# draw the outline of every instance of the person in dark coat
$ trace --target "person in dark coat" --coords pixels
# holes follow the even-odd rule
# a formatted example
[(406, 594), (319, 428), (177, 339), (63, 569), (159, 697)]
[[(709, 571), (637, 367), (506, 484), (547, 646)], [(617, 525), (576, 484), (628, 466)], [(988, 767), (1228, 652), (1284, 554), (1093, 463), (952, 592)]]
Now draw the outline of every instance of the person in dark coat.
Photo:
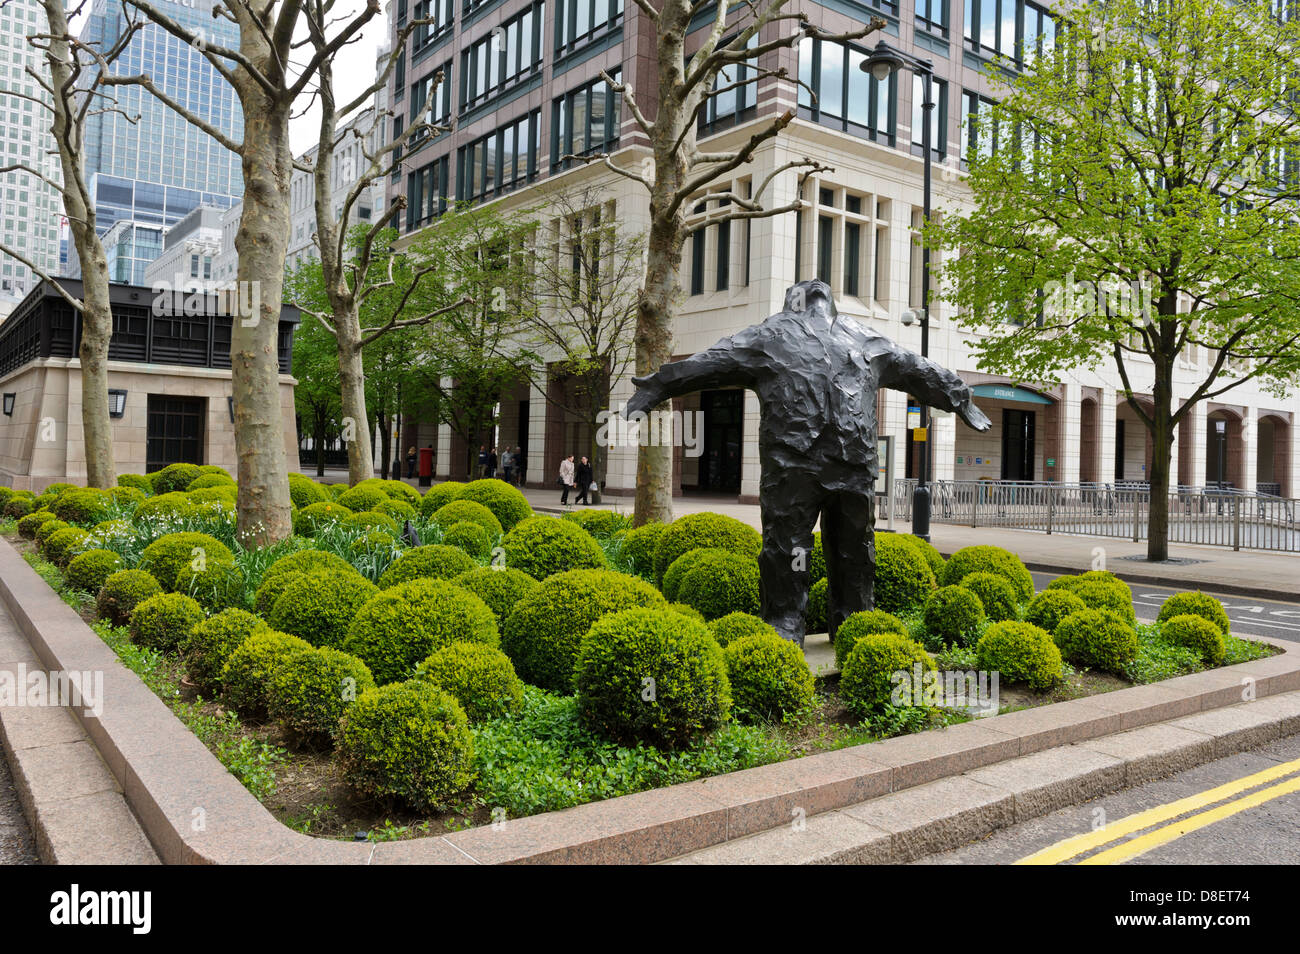
[(583, 456), (577, 466), (576, 471), (576, 481), (578, 493), (574, 504), (591, 505), (588, 498), (589, 488), (594, 478), (593, 469), (587, 457)]
[(494, 446), (488, 451), (486, 472), (485, 476), (490, 479), (495, 478), (498, 465), (498, 456)]

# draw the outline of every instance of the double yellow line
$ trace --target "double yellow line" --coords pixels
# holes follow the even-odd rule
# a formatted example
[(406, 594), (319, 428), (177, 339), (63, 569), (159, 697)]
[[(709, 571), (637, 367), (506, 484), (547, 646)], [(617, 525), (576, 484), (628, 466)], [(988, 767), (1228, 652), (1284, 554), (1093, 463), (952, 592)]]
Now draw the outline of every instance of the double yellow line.
[[(1132, 815), (1099, 829), (1061, 841), (1015, 862), (1021, 865), (1059, 864), (1137, 832), (1189, 815), (1090, 856), (1077, 863), (1087, 865), (1117, 864), (1145, 853), (1194, 831), (1282, 796), (1300, 791), (1300, 777), (1277, 781), (1300, 771), (1300, 758), (1191, 796)], [(1267, 787), (1238, 798), (1232, 797), (1261, 786)]]

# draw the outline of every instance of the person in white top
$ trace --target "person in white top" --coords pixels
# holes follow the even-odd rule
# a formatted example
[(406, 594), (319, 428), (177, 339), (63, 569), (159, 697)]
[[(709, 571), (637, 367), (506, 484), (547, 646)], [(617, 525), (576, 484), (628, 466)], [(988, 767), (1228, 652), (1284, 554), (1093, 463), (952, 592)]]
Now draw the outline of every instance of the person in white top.
[(569, 492), (575, 485), (575, 467), (573, 455), (569, 455), (560, 462), (558, 481), (562, 487), (561, 506), (567, 506)]

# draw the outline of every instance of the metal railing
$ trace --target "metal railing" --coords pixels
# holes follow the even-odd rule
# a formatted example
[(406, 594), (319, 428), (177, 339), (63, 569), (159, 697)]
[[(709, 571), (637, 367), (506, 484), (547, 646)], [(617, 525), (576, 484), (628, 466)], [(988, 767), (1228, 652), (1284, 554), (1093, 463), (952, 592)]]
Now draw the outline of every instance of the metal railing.
[[(1067, 484), (1054, 482), (941, 480), (931, 482), (931, 518), (933, 522), (1128, 539), (1136, 542), (1148, 538), (1151, 491), (1145, 482), (1119, 482), (1115, 484)], [(1294, 552), (1300, 552), (1300, 500), (1267, 494), (1249, 494), (1229, 486), (1218, 485), (1203, 488), (1180, 486), (1168, 493), (1168, 542)], [(910, 522), (915, 479), (903, 479), (894, 482), (893, 515), (896, 524)]]

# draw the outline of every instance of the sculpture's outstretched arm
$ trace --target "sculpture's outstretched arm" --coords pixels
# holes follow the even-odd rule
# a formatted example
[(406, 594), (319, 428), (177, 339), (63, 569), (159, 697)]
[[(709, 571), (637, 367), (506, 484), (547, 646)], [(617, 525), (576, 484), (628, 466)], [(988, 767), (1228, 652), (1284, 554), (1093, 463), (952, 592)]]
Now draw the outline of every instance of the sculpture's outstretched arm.
[(724, 386), (752, 386), (761, 356), (754, 348), (755, 329), (751, 328), (720, 341), (708, 349), (683, 360), (666, 363), (656, 373), (632, 379), (638, 389), (627, 405), (627, 413), (646, 412), (669, 398), (699, 390)]
[(955, 412), (970, 426), (977, 431), (987, 431), (991, 426), (991, 420), (974, 404), (971, 390), (958, 375), (930, 360), (905, 349), (894, 347), (882, 357), (879, 386), (909, 393), (920, 399), (928, 406)]

